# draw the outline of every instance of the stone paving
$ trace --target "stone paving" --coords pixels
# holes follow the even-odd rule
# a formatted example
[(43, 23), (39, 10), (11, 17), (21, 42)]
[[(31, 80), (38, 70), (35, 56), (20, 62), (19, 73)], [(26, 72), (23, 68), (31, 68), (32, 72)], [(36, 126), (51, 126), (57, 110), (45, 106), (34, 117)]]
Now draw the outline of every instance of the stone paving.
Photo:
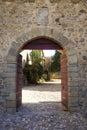
[[(65, 110), (65, 108), (61, 105), (60, 101), (61, 99), (61, 95), (60, 91), (61, 89), (60, 84), (39, 84), (41, 85), (27, 87), (23, 88), (23, 101), (22, 99), (23, 104), (19, 109), (19, 111), (14, 114), (10, 114), (0, 113), (0, 130), (87, 130), (87, 118), (84, 117), (81, 113), (77, 113), (75, 112), (71, 113)], [(48, 98), (47, 96), (48, 94)]]

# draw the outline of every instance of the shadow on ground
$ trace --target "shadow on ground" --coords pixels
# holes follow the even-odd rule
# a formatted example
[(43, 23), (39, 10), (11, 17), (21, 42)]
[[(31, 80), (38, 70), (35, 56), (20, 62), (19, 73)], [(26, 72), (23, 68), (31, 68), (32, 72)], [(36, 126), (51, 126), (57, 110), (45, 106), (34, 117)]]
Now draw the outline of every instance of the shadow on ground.
[(50, 91), (55, 92), (61, 91), (61, 83), (55, 83), (57, 84), (53, 83), (49, 83), (45, 82), (47, 83), (39, 83), (36, 85), (31, 84), (28, 86), (23, 87), (23, 90), (32, 91), (32, 90), (35, 91), (49, 91), (52, 92)]
[(40, 102), (38, 103), (26, 103), (22, 104), (22, 105), (19, 109), (19, 110), (23, 110), (24, 112), (28, 111), (26, 112), (37, 112), (38, 113), (45, 112), (49, 113), (50, 112), (57, 112), (58, 110), (65, 111), (66, 109), (62, 104), (61, 102)]

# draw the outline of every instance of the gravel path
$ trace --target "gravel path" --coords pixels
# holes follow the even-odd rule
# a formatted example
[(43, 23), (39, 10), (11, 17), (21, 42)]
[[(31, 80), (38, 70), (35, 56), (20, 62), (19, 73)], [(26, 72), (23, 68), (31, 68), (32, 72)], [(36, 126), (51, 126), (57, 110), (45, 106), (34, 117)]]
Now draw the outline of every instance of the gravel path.
[[(24, 88), (23, 91), (23, 104), (20, 108), (18, 113), (17, 111), (14, 115), (10, 114), (0, 113), (0, 130), (87, 130), (87, 118), (85, 118), (79, 113), (72, 113), (65, 111), (60, 102), (61, 98), (60, 99), (61, 94), (60, 91), (61, 89), (59, 84), (54, 84), (56, 85), (50, 84), (45, 84), (36, 86), (31, 86), (28, 88)], [(48, 98), (47, 96), (48, 94)]]

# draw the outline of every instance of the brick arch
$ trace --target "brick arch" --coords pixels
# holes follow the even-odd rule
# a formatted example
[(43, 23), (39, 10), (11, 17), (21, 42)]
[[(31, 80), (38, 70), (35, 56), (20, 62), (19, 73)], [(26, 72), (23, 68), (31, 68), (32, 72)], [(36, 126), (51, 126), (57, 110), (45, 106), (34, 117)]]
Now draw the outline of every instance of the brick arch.
[[(68, 62), (68, 87), (69, 85), (68, 94), (69, 103), (68, 105), (68, 109), (71, 110), (77, 109), (79, 104), (78, 103), (78, 69), (77, 56), (76, 51), (74, 46), (74, 42), (68, 38), (64, 36), (63, 35), (63, 34), (58, 32), (58, 29), (42, 28), (33, 28), (28, 32), (26, 33), (21, 35), (16, 41), (12, 43), (11, 47), (8, 52), (7, 60), (7, 64), (8, 64), (7, 68), (9, 71), (9, 67), (13, 66), (11, 67), (16, 70), (17, 60), (17, 56), (21, 47), (29, 41), (38, 37), (38, 38), (40, 37), (44, 37), (50, 39), (54, 41), (62, 47), (63, 47), (64, 50), (67, 56)], [(16, 92), (15, 94), (16, 88), (16, 71), (13, 72), (13, 76), (11, 80), (9, 77), (8, 82), (12, 83), (10, 84), (12, 87), (11, 91), (9, 93), (9, 100), (11, 99), (10, 94), (13, 94), (14, 95), (13, 99), (12, 99), (14, 103), (13, 108), (11, 105), (10, 108), (15, 111), (16, 109)]]

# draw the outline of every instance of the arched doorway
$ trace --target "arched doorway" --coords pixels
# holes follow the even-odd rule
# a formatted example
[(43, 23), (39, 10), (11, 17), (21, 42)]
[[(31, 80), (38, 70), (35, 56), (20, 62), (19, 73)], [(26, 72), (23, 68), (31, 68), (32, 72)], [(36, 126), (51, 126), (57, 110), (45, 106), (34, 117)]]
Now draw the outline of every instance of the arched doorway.
[[(46, 37), (38, 37), (34, 39), (31, 39), (33, 40), (27, 42), (26, 44), (22, 46), (20, 51), (22, 51), (26, 49), (27, 50), (31, 49), (30, 50), (36, 49), (34, 50), (56, 50), (61, 52), (61, 80), (62, 82), (61, 87), (62, 85), (61, 93), (61, 97), (62, 101), (61, 99), (62, 104), (66, 106), (66, 107), (68, 111), (68, 68), (67, 61), (67, 57), (62, 46), (60, 46), (60, 44), (56, 41), (50, 38), (50, 39)], [(22, 91), (22, 57), (19, 53), (17, 60), (17, 78), (16, 93), (16, 105), (17, 109), (22, 103), (21, 104), (22, 100), (21, 102), (22, 98), (22, 93), (21, 95)]]
[[(7, 87), (11, 88), (8, 93), (8, 99), (5, 101), (8, 102), (9, 106), (6, 106), (7, 111), (16, 111), (16, 76), (17, 62), (17, 58), (19, 53), (21, 49), (25, 44), (26, 43), (35, 39), (42, 37), (49, 39), (56, 42), (56, 44), (60, 45), (64, 50), (64, 51), (67, 56), (68, 75), (68, 83), (67, 81), (68, 87), (68, 110), (77, 110), (79, 105), (79, 91), (78, 89), (79, 85), (78, 67), (77, 54), (74, 46), (74, 42), (68, 38), (67, 38), (62, 34), (58, 32), (58, 29), (53, 29), (53, 32), (51, 28), (44, 28), (38, 27), (36, 28), (32, 28), (29, 32), (24, 34), (17, 39), (16, 41), (12, 42), (11, 46), (8, 52), (7, 59), (6, 57), (7, 63), (7, 70), (8, 70), (7, 74), (9, 77), (7, 75), (7, 80), (8, 79), (6, 84), (10, 84)], [(12, 72), (10, 72), (10, 69), (12, 69)]]

